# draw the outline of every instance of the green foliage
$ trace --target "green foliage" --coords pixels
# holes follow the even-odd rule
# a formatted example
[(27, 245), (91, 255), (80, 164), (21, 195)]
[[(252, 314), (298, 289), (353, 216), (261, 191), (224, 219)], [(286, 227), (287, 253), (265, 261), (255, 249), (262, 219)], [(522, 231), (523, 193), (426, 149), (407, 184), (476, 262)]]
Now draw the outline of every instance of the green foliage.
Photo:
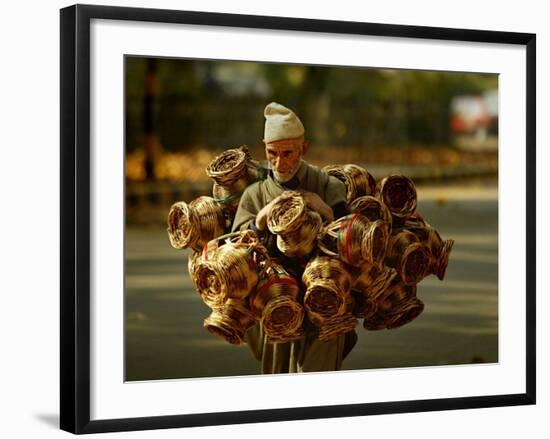
[[(197, 146), (212, 148), (228, 147), (246, 143), (252, 145), (261, 143), (263, 131), (263, 108), (269, 102), (274, 100), (294, 109), (304, 121), (307, 137), (316, 144), (362, 147), (374, 147), (382, 145), (416, 144), (435, 145), (448, 143), (450, 139), (449, 122), (450, 102), (455, 95), (478, 94), (498, 87), (498, 75), (488, 74), (299, 65), (288, 64), (172, 59), (157, 59), (156, 72), (159, 86), (155, 102), (156, 128), (165, 149), (172, 150)], [(126, 122), (128, 151), (141, 146), (146, 64), (146, 58), (126, 57)]]

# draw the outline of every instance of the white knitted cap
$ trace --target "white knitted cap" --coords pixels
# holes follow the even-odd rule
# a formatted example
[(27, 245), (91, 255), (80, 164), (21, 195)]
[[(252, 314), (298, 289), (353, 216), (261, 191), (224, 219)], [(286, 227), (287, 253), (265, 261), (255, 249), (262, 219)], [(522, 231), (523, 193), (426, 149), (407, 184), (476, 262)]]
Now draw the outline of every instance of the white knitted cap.
[(276, 102), (272, 102), (265, 107), (264, 114), (266, 120), (264, 134), (264, 142), (269, 143), (281, 140), (292, 139), (298, 138), (304, 135), (305, 130), (303, 124), (293, 111)]

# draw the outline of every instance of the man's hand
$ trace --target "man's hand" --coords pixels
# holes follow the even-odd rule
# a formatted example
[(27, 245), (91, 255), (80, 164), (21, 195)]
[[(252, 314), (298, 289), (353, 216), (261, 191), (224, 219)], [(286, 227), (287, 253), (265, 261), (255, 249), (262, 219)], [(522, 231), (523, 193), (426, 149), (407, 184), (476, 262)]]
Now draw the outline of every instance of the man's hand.
[(304, 198), (307, 206), (321, 215), (326, 222), (332, 222), (334, 219), (333, 211), (331, 207), (326, 204), (319, 195), (313, 192), (305, 191), (300, 190), (300, 192)]
[(285, 198), (289, 196), (289, 192), (283, 192), (282, 194), (275, 198), (261, 209), (257, 214), (255, 222), (256, 228), (262, 231), (266, 229), (267, 225), (267, 219), (274, 205), (280, 200)]
[[(325, 222), (332, 222), (334, 219), (333, 211), (331, 207), (326, 204), (319, 195), (313, 192), (298, 190), (303, 197), (307, 207), (310, 209), (315, 211), (321, 215)], [(255, 222), (256, 228), (262, 231), (266, 229), (267, 225), (267, 219), (274, 205), (281, 200), (291, 195), (291, 192), (283, 192), (282, 194), (274, 199), (260, 210), (257, 215)]]

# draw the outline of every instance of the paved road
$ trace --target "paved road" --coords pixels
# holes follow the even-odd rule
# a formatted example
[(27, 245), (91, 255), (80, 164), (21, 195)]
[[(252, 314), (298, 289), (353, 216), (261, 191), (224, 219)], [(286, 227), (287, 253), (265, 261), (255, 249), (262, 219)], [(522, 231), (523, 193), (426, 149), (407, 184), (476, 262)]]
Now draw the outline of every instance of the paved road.
[[(434, 190), (419, 191), (419, 210), (440, 232), (444, 239), (456, 239), (445, 281), (441, 282), (432, 275), (419, 284), (417, 296), (425, 302), (425, 310), (417, 319), (402, 328), (371, 332), (357, 326), (358, 344), (344, 362), (344, 369), (355, 369), (498, 362), (498, 286), (497, 198), (495, 189), (469, 191), (458, 188), (451, 192)], [(187, 273), (187, 250), (177, 251), (170, 246), (163, 226), (131, 226), (126, 231), (126, 354), (127, 380), (138, 380), (258, 374), (258, 366), (246, 346), (233, 346), (205, 331), (201, 321), (211, 313), (200, 299)]]

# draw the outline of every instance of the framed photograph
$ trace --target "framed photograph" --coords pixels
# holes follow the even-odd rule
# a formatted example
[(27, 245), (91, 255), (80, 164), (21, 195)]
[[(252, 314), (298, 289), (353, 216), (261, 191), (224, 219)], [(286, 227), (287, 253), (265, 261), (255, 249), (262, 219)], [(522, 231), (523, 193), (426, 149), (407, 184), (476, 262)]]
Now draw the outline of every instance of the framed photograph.
[(535, 67), (536, 39), (534, 34), (165, 10), (76, 5), (61, 10), (61, 428), (73, 434), (535, 404)]

